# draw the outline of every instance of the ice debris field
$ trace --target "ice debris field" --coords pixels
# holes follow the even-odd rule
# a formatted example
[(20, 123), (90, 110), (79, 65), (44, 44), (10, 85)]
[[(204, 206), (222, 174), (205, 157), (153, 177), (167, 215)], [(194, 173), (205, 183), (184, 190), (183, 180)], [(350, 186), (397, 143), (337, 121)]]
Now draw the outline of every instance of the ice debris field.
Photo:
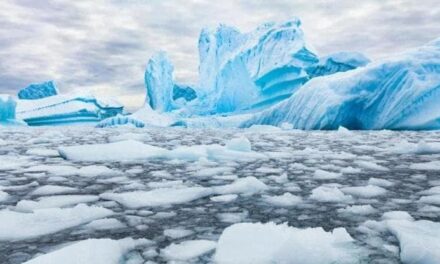
[(221, 25), (213, 29), (202, 29), (199, 40), (199, 81), (195, 84), (176, 83), (173, 76), (174, 66), (165, 52), (158, 52), (148, 61), (144, 77), (145, 89), (145, 105), (131, 114), (115, 99), (85, 93), (75, 94), (61, 92), (53, 81), (32, 84), (13, 95), (0, 94), (0, 264), (47, 263), (139, 264), (144, 263), (297, 264), (405, 263), (440, 264), (440, 39), (435, 40), (415, 49), (374, 61), (357, 52), (349, 51), (320, 55), (306, 42), (299, 18), (282, 23), (267, 23), (250, 32), (244, 33), (233, 27)]
[(265, 126), (257, 126), (249, 129), (209, 130), (174, 128), (139, 129), (135, 128), (100, 129), (83, 127), (41, 128), (3, 128), (0, 132), (0, 263), (12, 263), (269, 263), (440, 263), (440, 229), (440, 132), (355, 132), (342, 129), (332, 132), (289, 130)]

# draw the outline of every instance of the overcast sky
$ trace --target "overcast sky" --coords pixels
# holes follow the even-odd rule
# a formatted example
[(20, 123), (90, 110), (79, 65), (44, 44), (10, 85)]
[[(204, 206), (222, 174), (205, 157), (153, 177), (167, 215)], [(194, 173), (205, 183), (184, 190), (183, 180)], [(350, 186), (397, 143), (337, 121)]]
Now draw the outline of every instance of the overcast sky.
[(180, 82), (196, 83), (198, 62), (197, 45), (200, 28), (213, 27), (220, 23), (231, 24), (244, 31), (248, 31), (267, 21), (284, 21), (296, 16), (302, 20), (306, 38), (321, 55), (342, 50), (359, 51), (374, 59), (420, 45), (440, 36), (440, 5), (438, 0), (259, 0), (224, 0), (220, 1), (204, 0), (0, 0), (0, 93), (15, 94), (29, 83), (55, 79), (61, 92), (80, 91), (90, 91), (98, 95), (116, 96), (131, 109), (141, 106), (145, 94), (143, 81), (146, 62), (153, 53), (160, 50), (167, 51), (175, 66), (175, 78)]

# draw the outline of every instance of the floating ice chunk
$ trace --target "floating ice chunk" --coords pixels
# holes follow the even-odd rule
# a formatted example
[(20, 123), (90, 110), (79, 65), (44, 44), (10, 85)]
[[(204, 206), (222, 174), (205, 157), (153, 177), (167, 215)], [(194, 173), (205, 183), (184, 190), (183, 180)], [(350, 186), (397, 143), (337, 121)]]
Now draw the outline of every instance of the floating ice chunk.
[(436, 223), (429, 221), (390, 220), (386, 222), (388, 228), (398, 239), (400, 247), (400, 258), (403, 263), (412, 263), (435, 264), (440, 263), (440, 252), (439, 248), (440, 242), (440, 223)]
[(86, 203), (98, 201), (100, 197), (93, 195), (59, 195), (55, 196), (42, 197), (35, 201), (27, 200), (23, 200), (17, 203), (16, 208), (17, 210), (27, 212), (31, 212), (38, 209), (53, 208), (66, 207), (82, 203)]
[(388, 180), (384, 179), (374, 178), (370, 178), (368, 181), (368, 185), (373, 185), (381, 187), (390, 187), (394, 185), (394, 183)]
[(362, 215), (368, 215), (376, 213), (377, 211), (375, 208), (370, 205), (354, 205), (352, 206), (348, 206), (344, 208), (336, 210), (338, 211), (336, 212), (343, 214)]
[(213, 187), (213, 190), (215, 194), (231, 194), (235, 193), (242, 194), (253, 194), (257, 193), (262, 192), (268, 189), (268, 186), (261, 181), (256, 178), (252, 176), (244, 178), (240, 178), (232, 183), (227, 185)]
[(89, 166), (82, 167), (78, 170), (78, 174), (79, 176), (88, 177), (109, 176), (114, 176), (118, 174), (118, 172), (109, 168), (105, 166), (99, 165), (91, 165)]
[(362, 172), (362, 170), (358, 168), (354, 168), (350, 166), (348, 167), (344, 167), (346, 168), (341, 169), (341, 173), (348, 174), (357, 174)]
[(358, 250), (355, 248), (354, 241), (343, 227), (335, 229), (331, 232), (326, 232), (321, 228), (316, 228), (300, 229), (287, 226), (287, 224), (277, 225), (273, 223), (262, 224), (241, 223), (235, 224), (225, 229), (219, 239), (216, 251), (214, 258), (217, 263), (239, 263), (243, 264), (250, 263), (254, 264), (273, 263), (282, 263), (301, 264), (305, 263), (312, 264), (339, 263), (357, 263)]
[(189, 240), (176, 244), (172, 244), (165, 248), (161, 250), (161, 254), (164, 258), (168, 260), (187, 261), (208, 253), (212, 251), (216, 248), (217, 243), (215, 241), (205, 240)]
[(150, 135), (148, 133), (144, 132), (142, 133), (126, 133), (118, 135), (112, 136), (108, 138), (109, 142), (115, 142), (131, 140), (140, 141), (149, 141), (152, 139)]
[(237, 223), (245, 221), (248, 216), (248, 212), (247, 211), (243, 211), (241, 212), (236, 212), (224, 213), (220, 213), (216, 216), (218, 217), (220, 221), (227, 223)]
[(414, 219), (408, 212), (402, 211), (390, 211), (383, 214), (382, 217), (383, 220), (404, 220), (413, 221)]
[(267, 195), (263, 196), (263, 201), (270, 204), (274, 206), (283, 207), (289, 207), (298, 205), (298, 204), (302, 203), (302, 198), (299, 196), (293, 195), (290, 193), (284, 193), (283, 195), (275, 196), (269, 196)]
[(36, 165), (38, 166), (33, 166), (25, 169), (22, 171), (27, 172), (47, 172), (47, 173), (59, 176), (70, 176), (77, 175), (78, 171), (79, 170), (75, 167), (66, 165)]
[(280, 127), (268, 125), (253, 125), (245, 130), (247, 131), (245, 132), (262, 133), (272, 133), (283, 132), (283, 131)]
[(177, 228), (173, 229), (167, 229), (163, 231), (164, 235), (173, 239), (177, 239), (181, 238), (186, 237), (193, 234), (194, 233), (193, 231), (181, 228)]
[(75, 207), (62, 209), (58, 208), (42, 209), (36, 210), (32, 213), (25, 213), (15, 212), (8, 210), (4, 210), (0, 211), (0, 237), (0, 241), (13, 241), (34, 238), (36, 237), (53, 233), (89, 222), (94, 220), (112, 215), (113, 211), (100, 207), (88, 206), (81, 204)]
[(367, 198), (371, 198), (379, 196), (386, 194), (387, 190), (381, 187), (373, 185), (369, 185), (365, 186), (347, 187), (345, 187), (340, 190), (346, 194), (347, 194), (358, 197)]
[(421, 194), (426, 195), (432, 195), (439, 194), (440, 196), (440, 186), (437, 186), (433, 187), (427, 190), (421, 192)]
[(106, 219), (101, 219), (95, 220), (84, 226), (86, 228), (96, 230), (103, 230), (116, 229), (125, 228), (127, 227), (125, 224), (114, 218), (104, 218)]
[(207, 145), (185, 146), (181, 146), (171, 150), (148, 145), (137, 141), (129, 140), (113, 143), (89, 145), (62, 147), (59, 148), (59, 152), (62, 157), (69, 160), (93, 162), (108, 161), (131, 161), (151, 159), (170, 159), (197, 160), (203, 158), (214, 160), (244, 160), (265, 159), (265, 155), (252, 151), (248, 152), (232, 150), (224, 146), (218, 145)]
[(192, 187), (170, 188), (161, 188), (148, 191), (139, 191), (120, 193), (105, 193), (100, 195), (101, 198), (109, 200), (113, 200), (129, 208), (168, 206), (169, 205), (187, 203), (192, 201), (198, 199), (215, 194), (229, 194), (233, 193), (252, 194), (266, 190), (268, 187), (263, 183), (254, 177), (247, 177), (239, 179), (232, 183), (227, 185), (218, 186), (210, 188), (204, 187)]
[(226, 143), (226, 148), (228, 148), (230, 150), (245, 152), (249, 152), (252, 150), (251, 147), (251, 142), (245, 137), (239, 137), (241, 138), (236, 138), (232, 139), (227, 142)]
[(9, 194), (3, 191), (0, 191), (0, 202), (4, 202), (5, 201), (9, 198)]
[(417, 170), (435, 171), (439, 171), (440, 169), (440, 161), (430, 161), (432, 162), (420, 163), (413, 163), (410, 165), (410, 169)]
[(355, 161), (355, 165), (356, 164), (361, 167), (367, 169), (371, 170), (384, 171), (384, 172), (389, 171), (389, 169), (383, 166), (379, 165), (376, 163), (369, 161)]
[(436, 194), (436, 195), (425, 196), (421, 197), (419, 201), (423, 203), (433, 204), (434, 205), (440, 205), (440, 194)]
[(161, 158), (169, 152), (165, 149), (144, 144), (137, 141), (129, 140), (125, 141), (106, 144), (84, 145), (80, 146), (60, 147), (59, 152), (63, 158), (76, 161), (87, 161), (91, 162), (102, 161), (124, 161), (139, 160), (153, 158)]
[(210, 200), (214, 202), (225, 202), (225, 203), (234, 201), (235, 200), (239, 197), (238, 196), (237, 194), (225, 194), (227, 195), (222, 195), (211, 197)]
[(337, 173), (321, 170), (316, 170), (314, 173), (314, 178), (320, 180), (325, 180), (336, 179), (342, 176), (342, 173)]
[(146, 239), (138, 239), (126, 238), (118, 240), (106, 239), (89, 239), (73, 243), (60, 249), (54, 251), (37, 257), (24, 263), (27, 264), (57, 264), (61, 263), (68, 264), (88, 263), (99, 264), (120, 264), (125, 254), (139, 246), (151, 244), (151, 242)]
[(217, 175), (221, 175), (229, 173), (232, 173), (233, 169), (234, 168), (228, 167), (215, 167), (213, 168), (206, 168), (200, 169), (195, 172), (194, 171), (194, 176), (201, 177), (211, 177)]
[(188, 202), (208, 196), (212, 194), (212, 190), (210, 188), (198, 187), (187, 187), (178, 189), (174, 188), (162, 188), (156, 189), (149, 191), (138, 191), (122, 193), (105, 193), (100, 195), (101, 198), (108, 200), (113, 200), (123, 205), (128, 208), (133, 208), (166, 206), (176, 204), (188, 203)]
[(335, 187), (325, 186), (321, 186), (312, 190), (312, 195), (311, 193), (310, 199), (311, 199), (322, 202), (330, 202), (343, 203), (352, 201), (352, 196), (349, 195), (345, 195), (342, 191)]
[(28, 155), (40, 156), (51, 157), (55, 157), (59, 156), (59, 154), (57, 150), (48, 149), (42, 148), (34, 148), (27, 150), (26, 153)]
[(402, 141), (397, 144), (387, 149), (391, 152), (399, 154), (416, 154), (423, 155), (432, 154), (436, 154), (440, 153), (440, 143), (427, 143), (423, 141), (416, 143), (410, 143), (407, 141)]

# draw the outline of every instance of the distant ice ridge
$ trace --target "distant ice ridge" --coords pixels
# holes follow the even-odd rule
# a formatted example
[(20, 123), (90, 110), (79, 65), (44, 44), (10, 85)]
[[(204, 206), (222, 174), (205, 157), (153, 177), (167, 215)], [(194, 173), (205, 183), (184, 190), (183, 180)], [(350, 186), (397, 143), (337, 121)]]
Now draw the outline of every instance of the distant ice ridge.
[(14, 99), (11, 96), (3, 94), (0, 94), (0, 124), (10, 124), (15, 122), (16, 112), (16, 103)]
[(53, 81), (47, 81), (49, 82), (45, 82), (36, 84), (32, 84), (25, 88), (19, 91), (18, 96), (19, 99), (28, 100), (40, 99), (43, 98), (56, 95), (58, 94), (58, 90), (55, 85)]
[(17, 105), (17, 118), (21, 119), (29, 125), (35, 126), (48, 125), (58, 125), (80, 123), (96, 123), (106, 118), (122, 113), (124, 107), (112, 99), (99, 99), (94, 96), (85, 94), (64, 94), (62, 95), (57, 95), (35, 100), (18, 100)]
[(301, 129), (337, 129), (340, 125), (350, 129), (408, 129), (412, 130), (440, 128), (440, 60), (440, 38), (420, 48), (373, 63), (365, 67), (350, 71), (312, 79), (287, 100), (255, 116), (242, 125), (249, 126), (255, 124), (279, 125), (285, 122), (291, 123), (294, 128)]

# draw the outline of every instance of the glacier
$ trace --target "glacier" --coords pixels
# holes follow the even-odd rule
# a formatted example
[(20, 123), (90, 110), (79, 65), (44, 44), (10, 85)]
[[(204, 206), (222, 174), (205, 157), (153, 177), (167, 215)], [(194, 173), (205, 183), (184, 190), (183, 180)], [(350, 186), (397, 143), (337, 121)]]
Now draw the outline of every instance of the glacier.
[(341, 126), (350, 129), (357, 129), (368, 130), (372, 129), (417, 130), (436, 129), (440, 128), (440, 59), (440, 38), (417, 49), (389, 57), (355, 70), (312, 79), (287, 100), (254, 116), (241, 125), (245, 127), (257, 124), (279, 125), (287, 121), (296, 129), (336, 129)]
[(26, 100), (30, 100), (39, 99), (47, 97), (56, 95), (59, 93), (53, 81), (49, 81), (47, 82), (40, 83), (34, 84), (32, 84), (25, 88), (19, 91), (18, 96), (19, 99)]
[(112, 99), (108, 98), (96, 98), (95, 96), (88, 94), (61, 94), (40, 99), (32, 100), (18, 100), (16, 112), (17, 118), (22, 120), (31, 126), (56, 125), (60, 125), (86, 123), (96, 124), (102, 120), (123, 113), (123, 106)]
[(9, 95), (4, 94), (0, 94), (0, 124), (8, 124), (15, 123), (16, 111), (16, 101)]

